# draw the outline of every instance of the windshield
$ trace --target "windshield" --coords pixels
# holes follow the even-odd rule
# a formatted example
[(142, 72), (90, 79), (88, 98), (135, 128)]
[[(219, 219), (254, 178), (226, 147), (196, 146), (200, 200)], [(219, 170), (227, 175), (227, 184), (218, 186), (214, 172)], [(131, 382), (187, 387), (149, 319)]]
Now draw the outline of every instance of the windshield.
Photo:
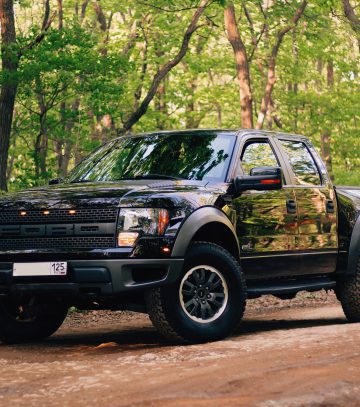
[(229, 164), (235, 141), (235, 137), (228, 134), (210, 134), (180, 133), (176, 134), (154, 134), (137, 137), (126, 137), (115, 140), (101, 147), (84, 160), (70, 173), (65, 182), (115, 181), (124, 179), (159, 178), (169, 178), (195, 180), (224, 181)]

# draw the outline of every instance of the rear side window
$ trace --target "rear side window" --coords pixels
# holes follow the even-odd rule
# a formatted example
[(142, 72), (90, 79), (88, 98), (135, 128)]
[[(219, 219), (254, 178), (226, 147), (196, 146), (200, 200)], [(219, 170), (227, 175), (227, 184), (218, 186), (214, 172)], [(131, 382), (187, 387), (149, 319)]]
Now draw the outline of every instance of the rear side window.
[(241, 158), (241, 162), (243, 170), (246, 175), (250, 175), (250, 172), (252, 168), (265, 166), (278, 167), (279, 165), (277, 159), (271, 147), (267, 141), (261, 141), (252, 141), (247, 144), (244, 149)]
[(295, 141), (284, 140), (280, 140), (281, 143), (294, 173), (297, 185), (321, 185), (321, 179), (317, 167), (313, 158), (310, 152), (307, 147), (303, 142)]

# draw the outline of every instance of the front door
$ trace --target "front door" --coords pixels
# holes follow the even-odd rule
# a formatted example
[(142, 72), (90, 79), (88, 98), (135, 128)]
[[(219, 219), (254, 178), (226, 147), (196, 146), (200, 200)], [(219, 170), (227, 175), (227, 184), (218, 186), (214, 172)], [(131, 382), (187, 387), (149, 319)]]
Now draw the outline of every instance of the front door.
[(296, 256), (298, 230), (297, 225), (296, 199), (293, 188), (286, 187), (289, 182), (287, 171), (283, 166), (275, 143), (270, 137), (261, 136), (245, 138), (242, 142), (240, 157), (241, 164), (237, 175), (250, 175), (251, 168), (266, 166), (279, 167), (283, 169), (284, 177), (283, 182), (285, 187), (279, 190), (269, 191), (258, 191), (254, 190), (246, 191), (232, 201), (237, 214), (237, 233), (239, 240), (242, 259), (242, 266), (246, 275), (247, 279), (269, 278), (283, 275), (296, 274), (300, 273), (300, 263), (293, 257), (289, 260), (289, 256)]

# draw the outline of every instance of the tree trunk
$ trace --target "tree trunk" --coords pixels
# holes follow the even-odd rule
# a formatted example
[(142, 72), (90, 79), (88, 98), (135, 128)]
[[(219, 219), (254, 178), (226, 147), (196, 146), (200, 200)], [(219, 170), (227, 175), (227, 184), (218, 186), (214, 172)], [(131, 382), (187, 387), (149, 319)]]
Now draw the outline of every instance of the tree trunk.
[(352, 7), (349, 0), (343, 0), (343, 7), (345, 15), (347, 18), (349, 22), (351, 27), (355, 33), (358, 41), (359, 53), (360, 51), (360, 18), (356, 15), (355, 11), (355, 7)]
[[(294, 131), (297, 131), (298, 127), (298, 115), (299, 115), (298, 111), (299, 111), (297, 102), (296, 98), (298, 93), (298, 83), (294, 81), (293, 88), (293, 92), (295, 99), (296, 107), (295, 105), (294, 112), (294, 118), (293, 123)], [(297, 30), (295, 29), (293, 30), (292, 41), (292, 51), (294, 60), (296, 65), (300, 64), (299, 63), (299, 53), (297, 39)]]
[[(201, 121), (203, 117), (199, 111), (197, 111), (196, 98), (196, 92), (199, 86), (199, 82), (197, 74), (192, 74), (190, 80), (186, 83), (187, 93), (185, 100), (185, 108), (186, 112), (185, 121), (185, 125), (187, 129), (194, 129), (199, 128)], [(199, 36), (196, 47), (196, 54), (199, 59), (201, 59), (201, 55), (205, 46), (207, 42), (204, 38)], [(189, 66), (184, 60), (183, 64), (185, 72), (190, 72)], [(210, 76), (211, 78), (211, 74), (209, 71)]]
[(62, 0), (57, 0), (58, 10), (58, 29), (61, 30), (63, 29), (63, 4)]
[[(112, 21), (113, 13), (111, 13), (107, 19), (105, 14), (100, 4), (100, 0), (96, 0), (93, 4), (99, 26), (103, 36), (102, 45), (99, 50), (101, 56), (106, 57), (108, 54), (108, 49), (107, 49), (109, 38), (109, 34)], [(95, 129), (93, 136), (95, 138), (103, 143), (109, 139), (110, 130), (114, 130), (114, 121), (110, 114), (106, 114), (104, 115), (96, 115), (95, 120), (96, 120)]]
[[(144, 81), (148, 66), (148, 41), (146, 35), (144, 35), (144, 41), (141, 45), (141, 50), (140, 54), (141, 56), (142, 62), (139, 80), (139, 84), (134, 93), (134, 105), (133, 110), (134, 110), (138, 109), (140, 100), (141, 100), (143, 88)], [(128, 43), (128, 51), (127, 49), (125, 54), (125, 50), (124, 48), (123, 55), (128, 55), (130, 48), (129, 44), (131, 43), (131, 39)]]
[(252, 94), (251, 89), (250, 77), (248, 59), (245, 46), (241, 38), (236, 21), (235, 11), (233, 2), (230, 2), (224, 11), (224, 15), (225, 27), (228, 39), (233, 48), (237, 75), (239, 87), (241, 112), (241, 122), (243, 128), (253, 128)]
[(334, 180), (333, 173), (332, 163), (331, 142), (331, 134), (330, 130), (327, 129), (322, 132), (321, 137), (321, 147), (322, 157), (326, 165), (329, 174), (331, 179)]
[[(195, 94), (197, 87), (197, 77), (195, 76), (188, 80), (185, 85), (187, 92), (184, 98), (185, 108), (185, 128), (190, 129), (198, 127), (200, 121), (196, 115), (195, 98)], [(185, 72), (187, 73), (189, 72), (189, 68), (188, 64), (184, 62), (183, 64)], [(197, 52), (197, 56), (201, 54)]]
[(42, 180), (47, 178), (46, 167), (46, 162), (48, 146), (48, 139), (46, 125), (46, 109), (42, 106), (40, 106), (39, 125), (40, 129), (35, 142), (35, 154), (34, 158), (35, 164), (35, 172), (36, 180), (37, 182), (41, 176)]
[[(47, 171), (47, 165), (46, 165), (48, 150), (48, 136), (46, 127), (44, 126), (42, 136), (41, 144), (40, 161), (40, 165), (41, 177), (42, 179), (46, 179), (48, 178)], [(46, 114), (45, 116), (44, 115), (46, 121)], [(46, 122), (43, 124), (46, 125)]]
[(64, 144), (64, 150), (62, 155), (61, 156), (61, 161), (59, 164), (59, 174), (60, 178), (65, 177), (66, 177), (68, 173), (68, 169), (71, 157), (72, 143), (67, 142), (67, 143)]
[(160, 113), (160, 115), (156, 116), (157, 128), (158, 129), (160, 130), (164, 130), (166, 125), (166, 120), (165, 120), (167, 113), (167, 107), (165, 98), (166, 92), (166, 87), (164, 82), (162, 83), (161, 83), (156, 94), (155, 99), (155, 108), (158, 113)]
[(40, 175), (40, 159), (41, 141), (41, 133), (38, 133), (38, 134), (35, 141), (34, 150), (34, 156), (35, 170), (35, 174), (36, 184), (38, 180)]
[(187, 99), (185, 106), (186, 113), (185, 126), (188, 129), (198, 128), (199, 122), (196, 117), (195, 104), (194, 99), (194, 95), (196, 91), (197, 85), (195, 81), (196, 81), (196, 79), (192, 79), (186, 86), (188, 90), (189, 94), (187, 97), (188, 101)]
[[(7, 164), (12, 122), (14, 111), (14, 107), (17, 88), (17, 80), (15, 76), (22, 53), (16, 46), (16, 33), (15, 28), (13, 0), (0, 0), (1, 45), (2, 67), (3, 72), (7, 74), (7, 78), (6, 82), (2, 84), (0, 95), (0, 190), (7, 190)], [(23, 48), (29, 50), (41, 42), (45, 35), (51, 24), (52, 20), (49, 16), (49, 0), (45, 4), (45, 15), (42, 26), (42, 31), (30, 42)]]
[[(14, 153), (10, 156), (8, 160), (7, 175), (7, 182), (9, 182), (11, 178), (13, 168), (15, 159), (15, 153), (16, 141), (16, 137), (13, 132), (12, 137), (12, 146), (14, 150)], [(16, 112), (14, 112), (14, 117), (16, 114)]]
[(47, 113), (50, 107), (46, 105), (43, 87), (41, 81), (40, 77), (35, 77), (35, 88), (39, 111), (39, 132), (36, 139), (35, 146), (35, 170), (36, 178), (41, 177), (43, 180), (47, 178), (47, 169), (46, 162), (48, 150), (48, 143), (47, 120)]
[[(332, 163), (332, 159), (331, 142), (332, 144), (331, 129), (326, 127), (321, 134), (321, 148), (322, 156), (327, 168), (329, 174), (332, 180), (334, 180)], [(333, 62), (334, 61), (330, 60), (327, 65), (327, 83), (328, 91), (332, 91), (334, 84), (334, 73)]]
[(115, 132), (115, 127), (113, 119), (111, 115), (110, 114), (107, 114), (103, 115), (96, 115), (95, 119), (96, 121), (93, 137), (94, 137), (94, 140), (99, 141), (102, 143), (104, 143), (110, 139), (108, 138), (112, 138)]
[(17, 83), (15, 78), (10, 76), (17, 72), (18, 64), (18, 56), (12, 45), (16, 44), (16, 38), (13, 3), (13, 0), (0, 0), (1, 45), (2, 65), (2, 70), (10, 75), (9, 79), (2, 85), (0, 95), (0, 190), (7, 190), (7, 174), (8, 154), (10, 142), (11, 128), (13, 116), (15, 99), (17, 88)]

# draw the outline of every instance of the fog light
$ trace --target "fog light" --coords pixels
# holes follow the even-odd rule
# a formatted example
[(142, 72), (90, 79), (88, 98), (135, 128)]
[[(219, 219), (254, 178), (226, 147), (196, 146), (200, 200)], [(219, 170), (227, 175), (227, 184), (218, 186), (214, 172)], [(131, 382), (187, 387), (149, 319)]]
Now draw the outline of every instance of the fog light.
[(132, 247), (134, 246), (139, 234), (136, 232), (120, 232), (118, 236), (118, 246), (121, 247)]

